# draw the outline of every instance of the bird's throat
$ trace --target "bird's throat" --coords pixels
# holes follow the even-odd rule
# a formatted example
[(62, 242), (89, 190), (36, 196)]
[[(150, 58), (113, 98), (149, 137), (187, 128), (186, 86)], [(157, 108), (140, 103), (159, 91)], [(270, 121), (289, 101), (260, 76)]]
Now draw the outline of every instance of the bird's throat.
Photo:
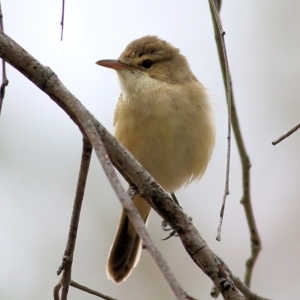
[(118, 72), (123, 98), (127, 102), (134, 107), (142, 105), (148, 105), (152, 106), (155, 102), (160, 101), (160, 98), (166, 98), (164, 96), (169, 89), (169, 84), (159, 80), (150, 77), (149, 75), (142, 72), (135, 72), (121, 71), (123, 72)]

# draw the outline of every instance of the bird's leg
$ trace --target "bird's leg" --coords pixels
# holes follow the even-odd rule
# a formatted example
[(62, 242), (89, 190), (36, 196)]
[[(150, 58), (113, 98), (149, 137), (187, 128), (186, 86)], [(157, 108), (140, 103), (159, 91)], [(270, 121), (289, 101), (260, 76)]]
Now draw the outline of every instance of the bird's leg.
[[(168, 221), (163, 220), (162, 223), (162, 227), (163, 231), (171, 231), (169, 235), (165, 238), (161, 240), (166, 240), (172, 237), (173, 236), (178, 236), (178, 235), (174, 229), (173, 231), (173, 228), (169, 226), (170, 225), (166, 222)], [(173, 193), (171, 193), (171, 196), (174, 202), (182, 209), (182, 208), (175, 194)]]
[[(163, 240), (166, 240), (174, 236), (178, 236), (175, 230), (171, 227), (169, 225), (167, 222), (168, 221), (163, 220), (161, 225), (164, 232), (165, 231), (170, 231), (169, 235), (165, 238), (161, 239)], [(130, 185), (127, 191), (127, 193), (131, 199), (133, 199), (135, 195), (139, 193), (139, 189), (135, 186)], [(178, 200), (174, 193), (171, 193), (171, 196), (174, 202), (175, 203), (182, 209)]]

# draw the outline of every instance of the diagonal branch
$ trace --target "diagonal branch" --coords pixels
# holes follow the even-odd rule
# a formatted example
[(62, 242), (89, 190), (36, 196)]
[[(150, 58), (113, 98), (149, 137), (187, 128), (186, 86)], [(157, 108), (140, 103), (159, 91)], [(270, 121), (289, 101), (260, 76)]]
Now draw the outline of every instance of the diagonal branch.
[[(250, 171), (251, 165), (249, 157), (247, 153), (241, 132), (232, 89), (231, 84), (230, 73), (228, 63), (226, 57), (226, 52), (225, 45), (223, 42), (223, 32), (219, 30), (218, 22), (220, 21), (217, 10), (215, 8), (212, 12), (212, 16), (215, 33), (215, 37), (217, 46), (220, 63), (223, 77), (224, 84), (226, 91), (231, 90), (231, 115), (232, 127), (235, 137), (241, 161), (242, 166), (243, 188), (243, 194), (241, 202), (243, 204), (250, 233), (251, 247), (251, 256), (246, 263), (246, 269), (244, 281), (247, 286), (250, 286), (253, 269), (262, 246), (255, 220), (251, 201), (250, 190)], [(211, 10), (215, 5), (214, 0), (210, 0)]]

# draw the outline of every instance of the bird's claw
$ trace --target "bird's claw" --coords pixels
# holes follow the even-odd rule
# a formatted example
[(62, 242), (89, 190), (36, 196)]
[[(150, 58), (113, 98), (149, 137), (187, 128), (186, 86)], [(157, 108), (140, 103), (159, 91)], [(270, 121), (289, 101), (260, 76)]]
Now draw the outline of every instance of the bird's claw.
[(172, 230), (169, 235), (165, 238), (161, 239), (164, 241), (167, 240), (172, 237), (174, 236), (178, 236), (178, 235), (176, 231)]
[(169, 235), (165, 238), (161, 240), (166, 240), (172, 237), (173, 236), (178, 236), (178, 235), (174, 229), (173, 231), (173, 228), (166, 222), (168, 221), (163, 220), (162, 223), (162, 227), (163, 231), (171, 231)]

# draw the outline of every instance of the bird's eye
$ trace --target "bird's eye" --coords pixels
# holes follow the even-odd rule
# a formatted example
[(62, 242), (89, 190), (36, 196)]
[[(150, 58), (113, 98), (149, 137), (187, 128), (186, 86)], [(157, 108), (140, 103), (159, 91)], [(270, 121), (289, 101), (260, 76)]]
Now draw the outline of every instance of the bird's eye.
[(147, 59), (142, 62), (142, 65), (145, 69), (149, 69), (153, 64), (153, 62), (151, 60)]

